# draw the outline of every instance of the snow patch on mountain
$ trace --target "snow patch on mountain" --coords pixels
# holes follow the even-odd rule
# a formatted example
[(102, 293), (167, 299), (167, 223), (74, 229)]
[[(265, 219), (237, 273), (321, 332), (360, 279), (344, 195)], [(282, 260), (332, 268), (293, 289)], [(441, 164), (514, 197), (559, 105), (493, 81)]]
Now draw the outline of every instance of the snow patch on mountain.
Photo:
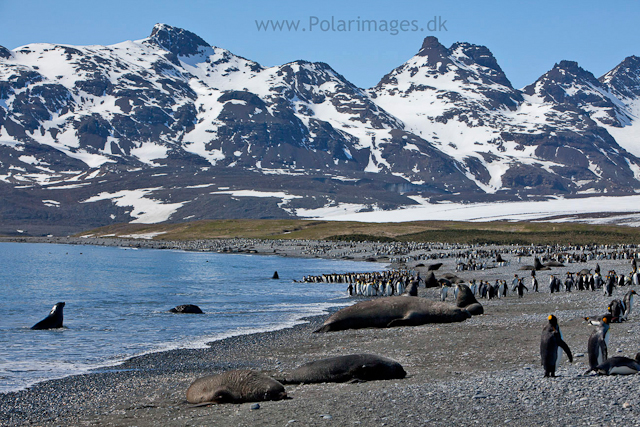
[(128, 212), (131, 217), (135, 219), (130, 223), (137, 223), (150, 224), (163, 222), (169, 220), (172, 215), (186, 203), (163, 203), (158, 200), (145, 197), (156, 191), (163, 189), (161, 188), (145, 188), (147, 189), (123, 190), (113, 193), (103, 192), (80, 202), (83, 203), (91, 203), (106, 200), (111, 200), (116, 206), (123, 207), (132, 207), (131, 211)]

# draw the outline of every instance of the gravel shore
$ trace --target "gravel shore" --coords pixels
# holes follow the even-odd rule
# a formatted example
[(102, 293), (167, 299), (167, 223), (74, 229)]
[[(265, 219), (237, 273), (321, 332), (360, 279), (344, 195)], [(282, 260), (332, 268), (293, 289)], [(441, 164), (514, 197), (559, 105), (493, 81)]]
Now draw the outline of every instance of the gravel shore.
[[(555, 426), (559, 425), (628, 426), (640, 425), (640, 376), (581, 376), (588, 368), (586, 345), (593, 326), (584, 323), (583, 317), (604, 313), (612, 298), (603, 296), (601, 291), (548, 294), (547, 284), (550, 272), (564, 277), (565, 272), (595, 267), (596, 260), (538, 273), (541, 293), (528, 292), (521, 300), (512, 294), (501, 300), (481, 300), (486, 314), (455, 324), (345, 331), (320, 334), (312, 333), (328, 316), (311, 317), (307, 323), (286, 330), (235, 337), (215, 342), (205, 349), (172, 351), (136, 357), (116, 367), (38, 384), (19, 392), (0, 394), (0, 425), (6, 425), (229, 426), (343, 426), (348, 425), (381, 426), (524, 425)], [(274, 374), (290, 370), (303, 363), (330, 356), (366, 352), (388, 357), (400, 362), (408, 373), (406, 379), (360, 383), (298, 385), (285, 387), (291, 399), (275, 402), (261, 402), (258, 409), (252, 409), (253, 403), (192, 408), (186, 403), (185, 393), (190, 383), (198, 377), (231, 369), (255, 369)], [(540, 334), (551, 312), (557, 316), (565, 338), (574, 355), (574, 364), (561, 364), (557, 378), (544, 378), (539, 355)], [(633, 357), (640, 349), (639, 313), (636, 309), (629, 322), (612, 325), (609, 354)], [(456, 273), (466, 279), (509, 280), (516, 272), (529, 279), (529, 271), (520, 271), (515, 257), (509, 257), (510, 265), (492, 269)], [(604, 273), (611, 269), (627, 273), (631, 269), (629, 260), (598, 260)], [(455, 258), (447, 258), (438, 273), (455, 272)], [(420, 288), (420, 297), (438, 299), (438, 290)], [(614, 298), (621, 298), (629, 288), (615, 289)], [(320, 282), (300, 286), (324, 286)], [(365, 250), (363, 257), (376, 254)]]

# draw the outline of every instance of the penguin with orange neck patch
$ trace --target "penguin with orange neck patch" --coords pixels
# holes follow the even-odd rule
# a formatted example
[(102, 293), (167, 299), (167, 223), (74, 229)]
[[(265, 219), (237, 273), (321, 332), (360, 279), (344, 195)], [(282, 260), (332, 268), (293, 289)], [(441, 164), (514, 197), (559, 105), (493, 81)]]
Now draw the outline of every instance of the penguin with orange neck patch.
[(572, 362), (573, 358), (570, 348), (563, 339), (558, 323), (557, 318), (553, 315), (548, 315), (548, 323), (543, 330), (541, 338), (540, 351), (542, 363), (545, 372), (544, 377), (555, 377), (555, 372), (561, 360), (563, 350), (567, 355), (569, 361)]

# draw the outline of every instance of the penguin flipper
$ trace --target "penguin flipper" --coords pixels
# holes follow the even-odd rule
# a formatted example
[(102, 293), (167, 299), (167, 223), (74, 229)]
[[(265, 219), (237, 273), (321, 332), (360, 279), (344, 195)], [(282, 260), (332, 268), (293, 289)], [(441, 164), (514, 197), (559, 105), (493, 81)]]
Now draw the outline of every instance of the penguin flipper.
[(572, 353), (568, 345), (559, 337), (558, 338), (558, 343), (559, 347), (563, 349), (563, 350), (567, 355), (569, 362), (571, 363), (573, 362), (573, 358)]
[(608, 351), (606, 343), (603, 340), (600, 344), (600, 348), (603, 359), (603, 362), (607, 360), (608, 358)]

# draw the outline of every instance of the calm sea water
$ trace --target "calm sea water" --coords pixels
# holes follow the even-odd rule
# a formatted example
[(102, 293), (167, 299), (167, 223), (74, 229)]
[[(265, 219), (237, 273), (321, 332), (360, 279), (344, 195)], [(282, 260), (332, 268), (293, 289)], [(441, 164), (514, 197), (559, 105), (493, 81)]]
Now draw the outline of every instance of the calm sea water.
[[(343, 284), (311, 284), (293, 283), (306, 275), (332, 272), (369, 271), (380, 267), (368, 263), (356, 262), (158, 250), (137, 250), (109, 247), (0, 243), (0, 392), (22, 389), (36, 382), (84, 372), (96, 367), (113, 365), (135, 355), (171, 349), (201, 347), (207, 342), (239, 334), (279, 329), (299, 323), (302, 317), (323, 313), (327, 308), (349, 304)], [(35, 331), (29, 328), (45, 317), (56, 302), (66, 302), (64, 309), (64, 329)], [(204, 311), (204, 315), (171, 314), (167, 310), (186, 303), (196, 304)], [(271, 280), (274, 271), (278, 271), (281, 280)]]

